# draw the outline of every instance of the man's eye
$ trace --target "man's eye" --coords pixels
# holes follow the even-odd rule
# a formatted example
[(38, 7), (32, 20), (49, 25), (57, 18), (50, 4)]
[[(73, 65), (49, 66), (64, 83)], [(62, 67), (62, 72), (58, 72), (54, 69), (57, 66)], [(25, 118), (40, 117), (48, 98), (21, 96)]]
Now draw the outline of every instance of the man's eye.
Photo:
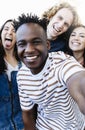
[(40, 44), (42, 42), (39, 40), (35, 41), (33, 41), (33, 44)]
[(64, 26), (69, 27), (69, 24), (67, 23), (64, 24), (66, 25)]
[(18, 42), (17, 45), (18, 46), (22, 47), (23, 45), (24, 47), (24, 43), (20, 42)]
[(57, 18), (60, 20), (64, 19), (60, 16)]

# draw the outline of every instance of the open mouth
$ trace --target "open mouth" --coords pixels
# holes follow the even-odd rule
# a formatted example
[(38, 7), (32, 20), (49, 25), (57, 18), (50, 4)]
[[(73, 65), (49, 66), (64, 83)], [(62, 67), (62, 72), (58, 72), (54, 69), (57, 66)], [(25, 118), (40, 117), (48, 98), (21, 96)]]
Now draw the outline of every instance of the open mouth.
[(61, 32), (62, 31), (54, 26), (56, 25), (53, 25), (53, 29), (57, 32)]
[(10, 38), (5, 38), (5, 44), (7, 48), (11, 46), (12, 44), (12, 39)]
[(81, 44), (80, 43), (75, 41), (76, 42), (72, 42), (72, 44), (77, 46)]
[(12, 42), (12, 39), (8, 38), (5, 38), (5, 40)]

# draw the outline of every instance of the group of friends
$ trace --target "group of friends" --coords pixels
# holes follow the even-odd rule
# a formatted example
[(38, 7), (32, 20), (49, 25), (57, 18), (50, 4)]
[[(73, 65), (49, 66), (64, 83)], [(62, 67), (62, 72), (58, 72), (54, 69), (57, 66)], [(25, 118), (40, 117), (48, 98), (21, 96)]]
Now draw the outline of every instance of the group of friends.
[(85, 130), (85, 67), (85, 26), (81, 24), (77, 13), (74, 7), (67, 3), (61, 3), (55, 5), (43, 13), (41, 17), (31, 13), (25, 14), (24, 13), (19, 16), (17, 20), (15, 19), (10, 19), (5, 22), (2, 26), (0, 30), (0, 130)]

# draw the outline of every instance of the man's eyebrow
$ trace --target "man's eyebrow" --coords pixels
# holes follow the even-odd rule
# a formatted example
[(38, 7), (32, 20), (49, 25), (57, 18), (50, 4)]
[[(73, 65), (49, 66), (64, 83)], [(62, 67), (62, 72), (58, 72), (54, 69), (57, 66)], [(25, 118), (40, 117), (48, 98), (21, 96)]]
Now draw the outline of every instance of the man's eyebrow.
[(31, 40), (41, 40), (41, 38), (40, 37), (36, 37)]

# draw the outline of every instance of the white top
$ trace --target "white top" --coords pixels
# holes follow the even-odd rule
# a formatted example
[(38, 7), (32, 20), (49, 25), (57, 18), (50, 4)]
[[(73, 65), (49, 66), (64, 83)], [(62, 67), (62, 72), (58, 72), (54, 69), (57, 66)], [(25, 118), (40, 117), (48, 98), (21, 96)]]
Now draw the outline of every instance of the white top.
[(19, 68), (17, 64), (14, 68), (6, 59), (4, 59), (7, 65), (7, 68), (6, 73), (8, 76), (9, 81), (11, 81), (11, 72), (14, 71), (18, 71)]
[[(67, 87), (65, 84), (69, 77), (77, 72), (81, 71), (85, 71), (83, 68), (74, 58), (64, 54), (63, 52), (52, 52), (54, 53), (49, 53), (49, 56), (43, 69), (41, 72), (35, 75), (33, 75), (29, 69), (25, 66), (24, 66), (19, 70), (17, 78), (21, 107), (24, 110), (29, 110), (33, 107), (35, 103), (38, 104), (38, 115), (36, 123), (36, 127), (40, 130), (83, 130), (84, 126), (84, 116), (80, 111), (76, 103), (70, 95), (68, 91)], [(67, 59), (69, 60), (64, 60)]]

